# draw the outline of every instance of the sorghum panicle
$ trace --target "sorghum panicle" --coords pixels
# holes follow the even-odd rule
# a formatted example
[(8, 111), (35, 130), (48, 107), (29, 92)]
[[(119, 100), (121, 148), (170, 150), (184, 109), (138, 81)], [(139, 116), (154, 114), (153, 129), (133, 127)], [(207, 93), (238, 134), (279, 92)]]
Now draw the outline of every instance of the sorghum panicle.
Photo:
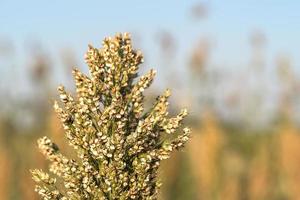
[(87, 64), (89, 68), (90, 76), (85, 75), (77, 69), (73, 70), (77, 94), (76, 98), (66, 92), (63, 86), (58, 87), (61, 103), (54, 102), (54, 107), (62, 122), (69, 144), (77, 151), (78, 159), (70, 159), (61, 154), (58, 147), (47, 136), (38, 140), (38, 145), (41, 151), (50, 162), (50, 172), (58, 178), (58, 182), (47, 173), (40, 170), (32, 170), (33, 179), (37, 182), (36, 190), (44, 200), (57, 199), (70, 200), (87, 199), (119, 199), (123, 200), (132, 199), (157, 199), (158, 190), (160, 185), (158, 179), (158, 169), (162, 160), (169, 158), (171, 152), (182, 147), (187, 142), (190, 132), (188, 128), (183, 128), (183, 134), (176, 136), (174, 132), (179, 128), (183, 119), (188, 113), (184, 108), (176, 117), (169, 117), (167, 109), (170, 91), (166, 90), (162, 95), (158, 97), (156, 102), (150, 110), (145, 113), (143, 104), (144, 98), (143, 91), (151, 85), (156, 72), (153, 70), (136, 80), (139, 66), (143, 61), (142, 54), (132, 48), (130, 36), (126, 33), (117, 35), (113, 38), (106, 38), (103, 42), (103, 47), (99, 49), (89, 46), (85, 58)]

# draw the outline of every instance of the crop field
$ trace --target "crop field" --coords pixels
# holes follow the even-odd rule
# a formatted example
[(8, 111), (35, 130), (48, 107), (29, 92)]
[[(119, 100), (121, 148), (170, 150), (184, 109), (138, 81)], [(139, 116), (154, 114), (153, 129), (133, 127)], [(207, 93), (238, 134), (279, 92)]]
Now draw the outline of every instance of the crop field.
[[(104, 1), (85, 3), (71, 2), (35, 3), (31, 1), (26, 3), (0, 2), (0, 12), (5, 15), (0, 21), (3, 25), (0, 34), (0, 200), (33, 200), (37, 199), (84, 200), (142, 199), (183, 200), (300, 200), (300, 68), (299, 15), (300, 3), (290, 0), (285, 3), (266, 0), (261, 2), (248, 0), (244, 2), (232, 1), (228, 4), (220, 1), (198, 1), (174, 2), (169, 0), (165, 2), (154, 1), (142, 3), (137, 1), (119, 2), (108, 2)], [(17, 14), (10, 16), (13, 10)]]

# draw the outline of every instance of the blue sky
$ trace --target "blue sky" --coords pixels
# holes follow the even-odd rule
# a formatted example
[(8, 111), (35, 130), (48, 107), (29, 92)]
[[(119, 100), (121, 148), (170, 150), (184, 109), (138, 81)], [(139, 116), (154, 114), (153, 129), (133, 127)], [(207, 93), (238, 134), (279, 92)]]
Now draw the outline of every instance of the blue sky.
[[(62, 47), (69, 46), (75, 49), (81, 56), (84, 52), (88, 43), (99, 44), (103, 37), (114, 33), (127, 31), (139, 34), (144, 47), (152, 59), (151, 49), (154, 42), (153, 36), (160, 30), (171, 31), (176, 38), (182, 52), (190, 50), (198, 36), (212, 37), (216, 44), (214, 51), (214, 62), (228, 66), (236, 66), (246, 62), (249, 56), (249, 36), (253, 30), (261, 30), (267, 37), (267, 55), (270, 59), (278, 53), (283, 52), (291, 56), (296, 68), (300, 63), (299, 57), (300, 51), (300, 2), (295, 0), (230, 0), (224, 1), (218, 0), (195, 1), (197, 0), (183, 1), (166, 0), (160, 1), (143, 1), (139, 0), (117, 1), (71, 1), (67, 0), (61, 1), (56, 0), (48, 1), (18, 1), (0, 0), (0, 37), (10, 38), (16, 47), (24, 51), (24, 44), (28, 40), (37, 40), (53, 51)], [(209, 8), (209, 18), (197, 21), (190, 19), (189, 10), (198, 2), (205, 2)]]
[[(83, 55), (87, 48), (88, 42), (100, 48), (103, 37), (113, 35), (117, 32), (132, 32), (138, 48), (142, 49), (146, 59), (146, 69), (153, 68), (158, 69), (157, 85), (163, 86), (162, 82), (171, 77), (179, 87), (182, 82), (189, 88), (186, 73), (178, 73), (186, 69), (189, 54), (199, 38), (207, 38), (212, 41), (213, 45), (210, 67), (224, 68), (234, 73), (232, 77), (242, 71), (240, 79), (250, 77), (248, 70), (251, 53), (249, 38), (253, 31), (258, 30), (265, 34), (267, 41), (265, 52), (267, 64), (273, 70), (277, 54), (287, 54), (291, 59), (293, 67), (300, 71), (300, 1), (292, 0), (206, 0), (199, 1), (195, 0), (180, 0), (143, 1), (139, 0), (115, 1), (111, 0), (103, 1), (72, 1), (68, 0), (36, 1), (29, 0), (25, 1), (0, 0), (0, 40), (7, 39), (12, 42), (15, 50), (14, 56), (4, 63), (0, 54), (0, 90), (9, 88), (13, 85), (14, 90), (10, 90), (17, 98), (27, 96), (31, 86), (26, 77), (28, 77), (27, 66), (29, 61), (30, 49), (28, 51), (28, 41), (38, 41), (46, 50), (57, 69), (60, 69), (59, 58), (60, 49), (67, 47), (75, 51), (76, 60), (81, 61), (79, 65), (83, 68)], [(171, 32), (176, 40), (177, 50), (175, 56), (171, 57), (171, 63), (163, 63), (163, 53), (159, 49), (155, 37), (160, 30)], [(255, 86), (262, 86), (272, 91), (265, 94), (268, 98), (267, 105), (275, 105), (274, 99), (277, 89), (274, 74), (267, 71), (262, 77), (263, 81), (258, 84), (256, 79), (249, 83), (250, 90), (254, 81)], [(202, 1), (208, 8), (208, 17), (200, 20), (192, 19), (190, 13), (192, 6)], [(224, 85), (220, 85), (220, 89), (215, 91), (223, 97), (230, 93)], [(56, 71), (55, 84), (64, 83), (65, 77), (61, 77), (61, 73)], [(172, 85), (178, 97), (189, 98), (179, 89)], [(177, 71), (177, 76), (173, 77), (166, 65), (174, 67)], [(234, 86), (242, 87), (246, 84), (243, 79), (239, 82), (232, 81)]]

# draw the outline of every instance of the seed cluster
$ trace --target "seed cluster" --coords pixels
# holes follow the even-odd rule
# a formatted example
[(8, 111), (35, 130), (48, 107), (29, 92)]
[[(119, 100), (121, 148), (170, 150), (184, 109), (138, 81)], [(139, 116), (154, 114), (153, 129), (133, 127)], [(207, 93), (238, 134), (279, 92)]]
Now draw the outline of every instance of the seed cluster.
[(63, 86), (58, 87), (61, 103), (55, 102), (54, 107), (62, 122), (69, 143), (77, 151), (78, 159), (69, 159), (61, 154), (57, 146), (46, 137), (39, 139), (38, 144), (41, 151), (51, 163), (49, 171), (59, 178), (61, 182), (56, 182), (56, 178), (50, 178), (49, 174), (39, 170), (32, 170), (33, 179), (38, 183), (36, 190), (44, 200), (57, 199), (83, 200), (100, 199), (107, 200), (118, 199), (122, 200), (135, 199), (157, 199), (158, 190), (160, 185), (158, 178), (158, 169), (162, 160), (167, 159), (172, 151), (180, 148), (188, 141), (190, 132), (188, 128), (183, 128), (183, 133), (178, 136), (174, 133), (179, 127), (183, 119), (188, 114), (184, 108), (176, 117), (170, 117), (167, 110), (170, 91), (166, 90), (162, 95), (158, 97), (156, 102), (150, 110), (145, 113), (143, 104), (144, 98), (143, 92), (151, 85), (156, 72), (152, 70), (137, 81), (139, 65), (144, 61), (141, 53), (132, 49), (130, 36), (126, 33), (117, 35), (113, 38), (106, 38), (103, 42), (103, 48), (99, 49), (89, 46), (85, 59), (89, 68), (90, 76), (85, 75), (77, 69), (73, 70), (76, 87), (76, 98), (66, 92)]

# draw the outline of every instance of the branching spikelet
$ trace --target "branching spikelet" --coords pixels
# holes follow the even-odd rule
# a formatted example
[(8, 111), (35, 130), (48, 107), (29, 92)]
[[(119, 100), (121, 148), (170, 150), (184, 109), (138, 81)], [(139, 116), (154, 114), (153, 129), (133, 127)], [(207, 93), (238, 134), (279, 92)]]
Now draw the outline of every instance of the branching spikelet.
[(69, 159), (62, 155), (57, 146), (46, 137), (38, 139), (38, 145), (42, 153), (51, 162), (50, 172), (59, 177), (62, 182), (56, 183), (56, 178), (51, 178), (48, 173), (38, 170), (32, 170), (33, 179), (38, 183), (36, 189), (43, 199), (126, 199), (157, 199), (159, 185), (157, 175), (160, 161), (169, 158), (171, 152), (180, 148), (187, 142), (190, 132), (188, 128), (183, 129), (183, 134), (178, 136), (174, 135), (188, 111), (184, 109), (175, 117), (169, 119), (167, 108), (170, 91), (166, 90), (157, 100), (152, 109), (144, 113), (143, 102), (144, 98), (143, 91), (151, 85), (156, 73), (153, 69), (134, 83), (139, 67), (143, 60), (142, 54), (132, 49), (130, 37), (127, 33), (117, 35), (113, 38), (106, 38), (103, 43), (103, 48), (99, 49), (89, 46), (85, 59), (89, 67), (90, 77), (82, 73), (77, 69), (73, 70), (76, 87), (77, 98), (73, 98), (71, 94), (67, 93), (62, 85), (58, 89), (62, 104), (55, 102), (54, 107), (61, 120), (70, 144), (77, 152), (78, 160)]

